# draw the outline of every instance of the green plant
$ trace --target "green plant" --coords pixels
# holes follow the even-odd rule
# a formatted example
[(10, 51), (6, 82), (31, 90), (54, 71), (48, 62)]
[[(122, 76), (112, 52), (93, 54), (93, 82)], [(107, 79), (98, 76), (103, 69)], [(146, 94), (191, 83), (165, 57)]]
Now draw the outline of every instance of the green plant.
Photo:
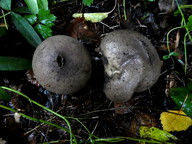
[(3, 100), (8, 102), (11, 101), (11, 97), (8, 93), (7, 95), (7, 92), (4, 92), (6, 91), (0, 88), (0, 100)]
[(115, 0), (115, 5), (112, 10), (108, 12), (96, 13), (75, 13), (71, 16), (74, 18), (82, 18), (82, 17), (87, 21), (91, 21), (93, 23), (101, 22), (103, 19), (107, 18), (110, 13), (113, 12), (116, 7), (117, 3), (117, 0)]
[(154, 0), (148, 0), (146, 1), (152, 2), (156, 1)]
[[(15, 26), (16, 28), (23, 36), (33, 47), (37, 47), (42, 41), (40, 37), (40, 36), (44, 39), (48, 38), (48, 37), (52, 36), (52, 32), (51, 28), (54, 24), (53, 22), (55, 21), (56, 17), (52, 14), (50, 14), (50, 11), (48, 7), (48, 1), (46, 0), (25, 0), (25, 2), (28, 7), (19, 7), (15, 9), (11, 9), (12, 1), (13, 0), (0, 0), (0, 7), (2, 11), (2, 16), (0, 16), (0, 18), (3, 18), (4, 24), (4, 25), (0, 30), (2, 30), (0, 34), (0, 36), (2, 36), (6, 34), (6, 29), (8, 29), (9, 28), (7, 23), (11, 23), (12, 22)], [(31, 68), (31, 61), (27, 59), (14, 57), (0, 57), (0, 70), (7, 71), (14, 71), (23, 70)], [(11, 19), (12, 21), (7, 22), (6, 17), (11, 14)], [(22, 16), (24, 12), (26, 15)], [(27, 13), (29, 14), (27, 16), (26, 13)], [(3, 12), (6, 11), (6, 13)]]
[(37, 33), (36, 32), (33, 28), (28, 22), (25, 18), (18, 14), (14, 12), (11, 8), (12, 1), (11, 0), (5, 1), (7, 0), (1, 0), (0, 7), (3, 9), (8, 11), (7, 13), (0, 17), (1, 19), (3, 16), (4, 20), (4, 23), (7, 23), (5, 17), (10, 14), (11, 14), (12, 21), (17, 29), (26, 39), (29, 43), (35, 47), (41, 42), (41, 40)]
[(87, 6), (91, 6), (91, 4), (92, 4), (94, 0), (82, 0), (83, 5)]
[[(94, 144), (113, 143), (117, 143), (122, 141), (129, 140), (141, 142), (146, 143), (161, 143), (160, 141), (152, 139), (151, 140), (143, 138), (126, 137), (122, 137), (104, 138), (100, 138), (92, 134), (86, 126), (82, 123), (80, 118), (71, 117), (63, 116), (56, 112), (46, 107), (31, 99), (26, 95), (20, 92), (7, 87), (1, 86), (0, 89), (0, 96), (4, 94), (4, 100), (5, 99), (10, 99), (10, 98), (9, 94), (7, 98), (5, 98), (8, 95), (6, 94), (5, 94), (4, 90), (7, 90), (15, 93), (22, 96), (30, 101), (30, 102), (52, 114), (54, 116), (56, 116), (60, 118), (66, 123), (67, 127), (67, 128), (62, 127), (54, 123), (50, 122), (53, 119), (51, 118), (47, 120), (38, 119), (33, 117), (31, 117), (23, 113), (19, 112), (16, 110), (0, 104), (0, 108), (2, 108), (10, 111), (19, 113), (22, 116), (30, 120), (35, 121), (40, 123), (40, 126), (42, 126), (42, 124), (46, 124), (57, 128), (69, 133), (70, 137), (69, 141), (70, 143), (71, 144), (81, 144), (87, 143)], [(81, 124), (88, 134), (88, 138), (83, 141), (78, 141), (77, 137), (73, 132), (71, 125), (70, 120), (72, 120), (76, 121)], [(55, 141), (43, 143), (44, 144), (52, 143), (56, 143), (60, 142), (59, 140), (57, 141)], [(168, 143), (171, 144), (173, 143)]]
[(32, 26), (30, 24), (25, 18), (20, 15), (16, 13), (12, 12), (11, 15), (12, 20), (16, 28), (31, 45), (35, 47), (39, 45), (41, 42), (41, 40), (39, 36)]
[[(12, 0), (1, 0), (0, 3), (0, 7), (4, 10), (8, 11), (7, 13), (2, 15), (0, 18), (3, 18), (4, 20), (5, 25), (8, 29), (6, 18), (7, 15), (11, 14), (12, 21), (16, 28), (24, 37), (31, 45), (35, 47), (41, 43), (41, 39), (39, 35), (37, 34), (40, 34), (43, 39), (45, 39), (52, 35), (52, 31), (51, 28), (54, 24), (53, 21), (55, 21), (56, 17), (52, 14), (50, 14), (50, 11), (48, 7), (48, 1), (46, 0), (32, 0), (34, 1), (29, 0), (25, 0), (27, 7), (20, 7), (15, 9), (11, 9)], [(30, 13), (27, 15), (23, 16), (18, 13)]]
[(185, 87), (179, 87), (171, 88), (170, 93), (170, 95), (172, 99), (178, 107), (182, 109), (187, 115), (191, 117), (192, 115), (192, 107), (191, 103), (192, 99), (192, 82), (191, 82)]
[(52, 32), (51, 27), (54, 26), (53, 20), (54, 22), (56, 18), (53, 14), (50, 14), (50, 10), (40, 9), (42, 10), (39, 10), (38, 14), (28, 15), (23, 16), (28, 20), (31, 25), (34, 25), (35, 30), (41, 35), (43, 39), (45, 39), (51, 36), (52, 36)]
[[(93, 22), (99, 22), (105, 18), (107, 18), (109, 13), (111, 12), (107, 13), (98, 13), (96, 17), (100, 16), (101, 18), (98, 19), (97, 17), (98, 20), (94, 21), (96, 20), (93, 21), (92, 19), (94, 18), (89, 18), (87, 19)], [(93, 5), (94, 0), (82, 0), (83, 5), (87, 6), (91, 6), (92, 3)], [(125, 1), (127, 0), (123, 0), (124, 14), (125, 20), (127, 20), (127, 16), (126, 12)], [(93, 15), (92, 13), (91, 15)], [(85, 17), (86, 19), (86, 16)]]
[[(77, 141), (73, 133), (72, 132), (71, 126), (69, 120), (68, 122), (68, 117), (65, 117), (57, 113), (50, 109), (49, 109), (42, 105), (31, 99), (27, 96), (20, 92), (6, 87), (2, 87), (0, 88), (5, 89), (11, 91), (20, 95), (27, 99), (32, 103), (40, 107), (53, 114), (56, 116), (57, 116), (65, 121), (68, 127), (68, 129), (62, 128), (64, 130), (70, 134), (70, 142), (71, 144), (74, 143), (72, 142), (77, 143)], [(50, 122), (45, 121), (33, 118), (32, 118), (21, 113), (19, 113), (23, 116), (30, 119), (35, 121), (39, 121), (43, 123), (44, 123), (57, 127), (59, 127), (55, 125), (50, 123)], [(16, 112), (17, 111), (10, 108), (6, 107), (2, 105), (0, 105), (0, 107), (8, 110)]]
[(165, 55), (164, 54), (163, 59), (166, 60), (170, 58), (172, 57), (170, 56), (179, 56), (179, 53), (175, 52), (170, 52), (169, 55)]
[(126, 0), (123, 0), (123, 4), (124, 12), (124, 19), (127, 20), (126, 7), (126, 3), (125, 5)]
[[(184, 44), (184, 71), (186, 75), (187, 73), (188, 62), (187, 57), (187, 50), (186, 46), (187, 36), (192, 43), (192, 37), (190, 33), (190, 32), (192, 29), (192, 15), (190, 16), (189, 17), (187, 22), (184, 15), (184, 13), (182, 11), (181, 7), (178, 2), (178, 0), (176, 0), (176, 3), (178, 8), (179, 14), (180, 14), (182, 18), (181, 21), (181, 25), (170, 30), (167, 34), (167, 46), (169, 54), (168, 56), (164, 56), (164, 59), (167, 59), (171, 57), (171, 56), (175, 56), (178, 55), (174, 52), (172, 52), (170, 51), (169, 42), (169, 36), (172, 31), (183, 28), (186, 30), (186, 34), (184, 36), (184, 40), (183, 38)], [(182, 8), (186, 8), (186, 7), (182, 6)], [(188, 8), (190, 7), (187, 7), (187, 9)]]
[(10, 57), (0, 56), (0, 70), (3, 71), (14, 71), (25, 70), (31, 68), (31, 60), (29, 60), (25, 58), (14, 57)]

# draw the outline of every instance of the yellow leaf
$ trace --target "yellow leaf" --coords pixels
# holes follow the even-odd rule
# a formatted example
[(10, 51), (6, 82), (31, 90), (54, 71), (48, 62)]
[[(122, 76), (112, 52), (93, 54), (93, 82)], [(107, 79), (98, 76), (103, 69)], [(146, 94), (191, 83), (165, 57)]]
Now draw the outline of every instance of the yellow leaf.
[(103, 13), (75, 13), (71, 16), (74, 18), (79, 18), (84, 17), (86, 21), (91, 21), (93, 23), (101, 22), (103, 19), (107, 18), (109, 13), (105, 12)]
[(143, 138), (147, 139), (151, 139), (159, 141), (164, 142), (171, 140), (178, 140), (177, 137), (176, 137), (168, 132), (163, 130), (161, 130), (159, 129), (154, 127), (150, 127), (150, 128), (146, 126), (140, 126), (139, 131), (140, 137)]
[(183, 131), (187, 129), (188, 127), (192, 125), (192, 120), (191, 118), (187, 116), (183, 116), (183, 115), (187, 115), (181, 110), (170, 110), (167, 112), (162, 112), (160, 118), (163, 128), (163, 130), (165, 130), (169, 132), (172, 131)]

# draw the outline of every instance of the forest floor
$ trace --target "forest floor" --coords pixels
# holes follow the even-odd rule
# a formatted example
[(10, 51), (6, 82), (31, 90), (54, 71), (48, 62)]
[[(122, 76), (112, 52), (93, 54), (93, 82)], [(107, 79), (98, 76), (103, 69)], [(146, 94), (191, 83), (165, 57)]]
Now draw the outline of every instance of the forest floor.
[[(57, 17), (53, 29), (53, 35), (67, 35), (77, 39), (86, 47), (91, 55), (93, 68), (91, 78), (88, 84), (83, 89), (76, 93), (68, 95), (61, 95), (50, 92), (41, 87), (36, 80), (31, 69), (24, 71), (0, 71), (0, 84), (22, 92), (32, 99), (52, 110), (66, 117), (69, 121), (74, 134), (80, 143), (89, 143), (87, 140), (89, 135), (83, 125), (73, 118), (78, 118), (87, 128), (91, 133), (99, 138), (105, 138), (126, 137), (139, 138), (139, 130), (140, 126), (156, 127), (162, 129), (160, 118), (161, 113), (175, 108), (176, 106), (169, 94), (170, 88), (186, 86), (188, 81), (192, 77), (191, 62), (191, 43), (188, 39), (184, 42), (184, 36), (186, 32), (184, 28), (175, 30), (170, 33), (169, 38), (170, 51), (179, 53), (177, 57), (172, 57), (164, 61), (163, 56), (168, 55), (167, 40), (167, 35), (170, 30), (181, 25), (181, 15), (174, 16), (174, 12), (177, 10), (177, 6), (173, 7), (166, 1), (158, 1), (150, 2), (146, 0), (126, 0), (124, 8), (123, 4), (123, 0), (117, 0), (115, 9), (115, 0), (94, 0), (93, 4), (89, 7), (83, 5), (81, 1), (73, 0), (72, 1), (60, 2), (50, 6), (51, 13)], [(162, 63), (161, 73), (159, 79), (155, 85), (149, 90), (139, 93), (135, 93), (131, 100), (122, 104), (116, 104), (107, 99), (103, 91), (104, 82), (105, 82), (103, 62), (98, 48), (102, 38), (107, 33), (121, 29), (131, 29), (140, 32), (148, 38), (157, 50)], [(0, 137), (9, 144), (18, 143), (22, 144), (49, 143), (53, 142), (58, 143), (69, 143), (69, 133), (55, 127), (30, 120), (21, 116), (18, 123), (16, 120), (17, 114), (4, 109), (0, 109)], [(12, 98), (11, 102), (0, 101), (0, 104), (16, 109), (29, 116), (39, 119), (46, 120), (68, 129), (68, 127), (65, 121), (48, 112), (44, 109), (37, 107), (21, 96), (12, 92), (8, 91)], [(31, 59), (35, 50), (20, 34), (13, 26), (8, 31), (7, 35), (0, 37), (0, 43), (3, 56), (10, 56), (23, 57)], [(99, 22), (93, 23), (82, 18), (73, 19), (72, 15), (78, 12), (86, 13), (105, 12), (110, 12), (107, 18)], [(191, 143), (192, 139), (191, 135), (192, 129), (191, 127), (186, 130), (178, 132), (172, 132), (180, 141), (177, 143)], [(184, 43), (186, 44), (188, 65), (186, 72), (181, 62), (185, 60)], [(186, 19), (192, 14), (190, 9), (183, 9)], [(129, 140), (125, 140), (121, 143), (138, 143), (137, 141)]]

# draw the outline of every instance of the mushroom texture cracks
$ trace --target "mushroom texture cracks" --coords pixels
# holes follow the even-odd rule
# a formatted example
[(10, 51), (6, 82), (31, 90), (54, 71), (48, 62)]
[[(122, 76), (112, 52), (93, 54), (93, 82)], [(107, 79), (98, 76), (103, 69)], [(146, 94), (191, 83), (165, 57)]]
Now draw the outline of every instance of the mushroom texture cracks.
[(155, 49), (151, 43), (146, 37), (139, 33), (134, 31), (128, 30), (117, 30), (119, 31), (114, 31), (106, 35), (102, 41), (101, 40), (100, 48), (104, 58), (104, 62), (105, 72), (108, 78), (105, 84), (104, 91), (107, 97), (111, 100), (117, 102), (123, 102), (129, 100), (132, 96), (134, 92), (140, 92), (145, 90), (149, 88), (157, 81), (160, 74), (160, 60), (158, 55)]
[(45, 88), (50, 91), (60, 94), (67, 94), (75, 92), (79, 90), (85, 86), (89, 79), (91, 74), (91, 59), (85, 47), (76, 40), (68, 36), (60, 35), (56, 35), (58, 36), (53, 36), (47, 39), (40, 44), (37, 48), (34, 54), (33, 59), (32, 65), (34, 73), (39, 83)]

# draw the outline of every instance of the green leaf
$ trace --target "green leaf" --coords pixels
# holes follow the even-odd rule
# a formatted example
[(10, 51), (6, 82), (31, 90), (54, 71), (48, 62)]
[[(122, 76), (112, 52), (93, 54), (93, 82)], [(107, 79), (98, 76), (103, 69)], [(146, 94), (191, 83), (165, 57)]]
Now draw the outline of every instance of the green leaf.
[(180, 15), (181, 14), (179, 10), (176, 10), (173, 15), (175, 16), (175, 17)]
[(190, 15), (188, 19), (187, 25), (185, 26), (189, 29), (187, 30), (192, 30), (192, 15)]
[(26, 13), (24, 14), (28, 13), (26, 14), (31, 14), (30, 10), (26, 7), (22, 6), (23, 7), (18, 7), (13, 10), (14, 12), (21, 13)]
[(165, 60), (169, 59), (171, 57), (168, 55), (164, 55), (163, 58)]
[(3, 35), (7, 34), (7, 30), (6, 27), (0, 27), (0, 37), (5, 36)]
[(179, 53), (177, 52), (171, 52), (170, 51), (169, 56), (179, 56)]
[(179, 53), (175, 52), (170, 52), (169, 55), (164, 55), (163, 58), (165, 60), (169, 59), (171, 56), (179, 56)]
[(25, 70), (31, 68), (31, 61), (27, 59), (23, 58), (15, 57), (10, 57), (0, 56), (0, 70), (3, 71), (16, 71)]
[(39, 36), (34, 29), (24, 17), (20, 16), (20, 15), (13, 12), (12, 14), (11, 12), (12, 20), (17, 29), (25, 38), (29, 43), (35, 47), (37, 47), (41, 42), (41, 40)]
[(92, 4), (94, 0), (84, 0), (82, 1), (83, 5), (87, 6), (91, 6), (91, 4)]
[(60, 3), (65, 2), (70, 0), (50, 0), (49, 3), (52, 1), (54, 1), (55, 5), (56, 3)]
[(39, 0), (37, 1), (38, 3), (39, 9), (49, 10), (47, 9), (49, 9), (48, 6), (48, 1), (46, 0)]
[(0, 0), (0, 7), (6, 10), (11, 10), (11, 0)]
[(38, 14), (38, 18), (41, 23), (49, 27), (52, 27), (54, 25), (53, 20), (54, 22), (56, 18), (57, 17), (52, 14), (50, 14), (50, 10), (40, 10)]
[(93, 23), (100, 22), (104, 19), (108, 17), (108, 13), (75, 13), (71, 16), (74, 18), (79, 18), (84, 17), (86, 21), (91, 21)]
[(166, 131), (158, 129), (159, 128), (152, 127), (150, 128), (146, 126), (141, 126), (139, 130), (140, 136), (142, 138), (157, 140), (161, 142), (165, 142), (171, 140), (178, 140), (176, 136), (175, 138), (175, 136), (171, 134)]
[(35, 29), (43, 38), (44, 39), (48, 38), (48, 37), (52, 36), (52, 32), (51, 28), (41, 24), (38, 24), (35, 28)]
[(30, 23), (31, 24), (33, 25), (34, 24), (37, 22), (37, 16), (35, 15), (25, 15), (24, 18), (26, 18)]
[(152, 2), (156, 1), (154, 0), (148, 0), (146, 1)]
[[(170, 93), (172, 99), (180, 109), (182, 106), (182, 110), (189, 116), (192, 116), (192, 95), (191, 90), (187, 89), (189, 88), (183, 87), (178, 87), (174, 88), (171, 88)], [(185, 100), (187, 98), (185, 97), (188, 97), (186, 101)], [(186, 102), (184, 104), (184, 100)]]
[(4, 91), (1, 87), (0, 90), (0, 100), (10, 101), (11, 100), (11, 96), (5, 92), (5, 89)]
[(32, 14), (38, 14), (39, 10), (37, 0), (24, 0), (25, 2)]

